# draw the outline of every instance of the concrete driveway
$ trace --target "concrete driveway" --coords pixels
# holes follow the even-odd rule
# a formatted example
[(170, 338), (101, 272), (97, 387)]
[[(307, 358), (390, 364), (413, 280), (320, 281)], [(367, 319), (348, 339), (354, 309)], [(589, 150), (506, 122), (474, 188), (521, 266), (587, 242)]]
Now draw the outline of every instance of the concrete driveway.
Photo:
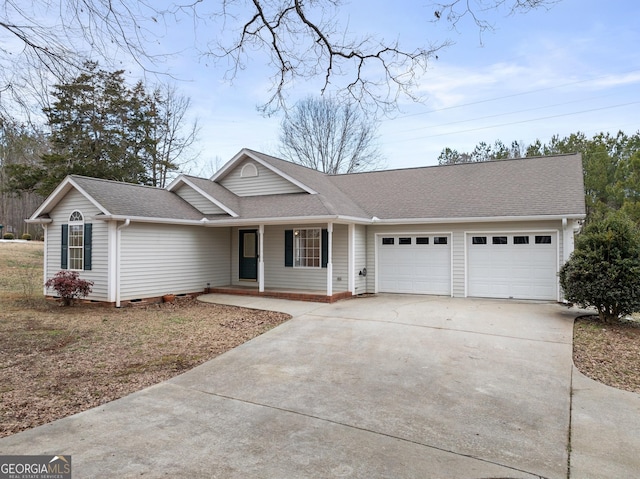
[[(208, 300), (291, 313), (294, 319), (261, 336), (178, 377), (100, 407), (0, 440), (0, 454), (72, 454), (74, 479), (123, 477), (292, 478), (568, 478), (570, 456), (572, 365), (572, 322), (578, 312), (555, 304), (396, 295), (382, 295), (343, 301), (329, 305), (258, 298), (209, 295)], [(587, 449), (592, 442), (585, 440), (575, 470), (582, 468), (590, 474), (571, 477), (608, 477), (589, 469), (597, 458)], [(593, 397), (586, 393), (581, 407), (583, 435), (599, 425), (590, 414)]]

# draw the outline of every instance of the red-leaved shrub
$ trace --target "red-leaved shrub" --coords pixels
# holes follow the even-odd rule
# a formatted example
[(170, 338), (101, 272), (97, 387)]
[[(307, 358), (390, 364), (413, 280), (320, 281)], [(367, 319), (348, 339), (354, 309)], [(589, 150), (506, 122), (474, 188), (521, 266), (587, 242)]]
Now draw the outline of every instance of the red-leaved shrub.
[(63, 304), (66, 306), (70, 306), (75, 298), (85, 297), (91, 293), (94, 282), (80, 279), (78, 271), (72, 271), (64, 270), (56, 273), (53, 277), (46, 281), (45, 287), (54, 289), (63, 300)]

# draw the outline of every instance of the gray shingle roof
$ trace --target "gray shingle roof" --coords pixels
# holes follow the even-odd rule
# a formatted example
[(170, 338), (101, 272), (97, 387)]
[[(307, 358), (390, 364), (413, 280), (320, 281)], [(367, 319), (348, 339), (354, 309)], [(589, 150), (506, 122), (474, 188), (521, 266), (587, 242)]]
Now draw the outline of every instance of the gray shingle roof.
[[(251, 197), (239, 197), (219, 184), (203, 178), (185, 176), (186, 179), (239, 215), (238, 220), (302, 217), (353, 217), (368, 221), (374, 217), (391, 220), (551, 216), (573, 216), (585, 214), (584, 189), (580, 155), (567, 155), (381, 171), (332, 176), (261, 153), (250, 151), (256, 157), (314, 190), (319, 194), (302, 193)], [(72, 180), (112, 215), (167, 219), (199, 221), (205, 216), (211, 221), (231, 219), (226, 215), (205, 215), (173, 192), (163, 189), (72, 175)]]
[(203, 215), (195, 208), (175, 194), (163, 189), (114, 181), (71, 175), (72, 180), (112, 215), (175, 219), (196, 220), (202, 219)]
[(552, 215), (580, 215), (585, 213), (585, 206), (581, 155), (564, 155), (508, 160), (363, 173), (330, 177), (331, 181), (345, 191), (373, 216), (383, 219), (422, 218), (465, 218)]

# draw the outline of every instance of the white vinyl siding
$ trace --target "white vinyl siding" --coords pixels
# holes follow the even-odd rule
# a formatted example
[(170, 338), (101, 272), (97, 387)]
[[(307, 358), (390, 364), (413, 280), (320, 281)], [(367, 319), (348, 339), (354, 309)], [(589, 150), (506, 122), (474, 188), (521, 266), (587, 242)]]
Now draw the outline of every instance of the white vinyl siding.
[[(88, 271), (78, 271), (82, 279), (94, 282), (92, 293), (85, 299), (100, 301), (108, 301), (108, 245), (107, 226), (106, 222), (93, 220), (94, 216), (101, 212), (77, 190), (71, 190), (56, 206), (50, 214), (53, 221), (47, 227), (46, 280), (54, 276), (61, 268), (61, 244), (62, 224), (69, 224), (69, 219), (72, 212), (77, 211), (82, 213), (85, 223), (92, 223), (92, 269)], [(48, 290), (45, 294), (56, 295), (55, 290)]]
[[(251, 160), (247, 160), (236, 167), (220, 181), (220, 184), (238, 196), (255, 196), (281, 194), (300, 193), (305, 191), (281, 176), (266, 168), (262, 165)], [(258, 172), (258, 176), (241, 177), (242, 168), (248, 163), (254, 163)]]
[(362, 294), (366, 292), (367, 276), (360, 275), (360, 272), (367, 267), (366, 234), (366, 226), (362, 225), (355, 225), (355, 236), (354, 240), (355, 244), (354, 273), (353, 271), (354, 276), (355, 294)]
[(226, 214), (228, 213), (203, 196), (188, 185), (184, 185), (176, 191), (178, 195), (197, 209), (204, 214)]
[(543, 231), (558, 231), (558, 264), (562, 264), (562, 225), (560, 220), (556, 221), (508, 222), (499, 222), (454, 224), (396, 225), (381, 225), (367, 226), (367, 293), (375, 293), (376, 257), (376, 247), (375, 234), (380, 233), (398, 234), (403, 233), (408, 235), (420, 233), (432, 234), (436, 233), (451, 234), (452, 276), (452, 296), (457, 297), (464, 297), (466, 293), (466, 247), (465, 243), (466, 233), (474, 231), (492, 232)]
[(348, 291), (348, 225), (334, 224), (333, 229), (332, 256), (333, 272), (332, 280), (333, 293)]
[(184, 226), (158, 225), (142, 223), (133, 223), (121, 231), (121, 258), (120, 273), (121, 301), (159, 296), (167, 293), (180, 294), (203, 291), (208, 282), (211, 287), (229, 284), (230, 277), (229, 246), (230, 235), (228, 228), (209, 228)]

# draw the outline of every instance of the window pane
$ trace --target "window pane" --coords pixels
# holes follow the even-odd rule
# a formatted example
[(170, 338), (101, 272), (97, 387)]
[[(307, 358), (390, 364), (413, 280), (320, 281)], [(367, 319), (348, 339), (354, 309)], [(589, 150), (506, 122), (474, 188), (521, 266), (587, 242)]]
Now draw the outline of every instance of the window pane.
[(402, 245), (411, 245), (412, 243), (411, 238), (409, 237), (403, 237), (399, 238), (399, 244)]
[(321, 253), (321, 231), (318, 227), (311, 229), (304, 229), (294, 230), (294, 248), (295, 266), (300, 267), (320, 267)]
[(416, 244), (429, 244), (429, 237), (419, 237), (417, 238), (416, 239)]
[(243, 257), (248, 258), (252, 258), (256, 257), (256, 234), (252, 232), (253, 233), (243, 233)]
[(495, 236), (497, 237), (492, 237), (492, 244), (496, 245), (497, 244), (508, 244), (507, 237), (505, 236)]
[(476, 236), (472, 237), (472, 244), (475, 245), (483, 245), (487, 244), (487, 237), (481, 237), (479, 236), (475, 237)]
[(83, 270), (83, 248), (69, 248), (69, 269), (76, 270)]
[(385, 245), (393, 245), (394, 243), (394, 238), (392, 237), (390, 238), (383, 238), (382, 240), (382, 244)]
[(535, 243), (538, 244), (550, 244), (552, 243), (550, 235), (545, 235), (543, 236), (535, 236)]
[(83, 247), (83, 225), (69, 225), (69, 246), (79, 247)]
[(448, 238), (446, 237), (434, 237), (434, 244), (447, 244), (448, 240), (447, 242)]
[(529, 244), (529, 237), (527, 236), (514, 236), (514, 244)]

